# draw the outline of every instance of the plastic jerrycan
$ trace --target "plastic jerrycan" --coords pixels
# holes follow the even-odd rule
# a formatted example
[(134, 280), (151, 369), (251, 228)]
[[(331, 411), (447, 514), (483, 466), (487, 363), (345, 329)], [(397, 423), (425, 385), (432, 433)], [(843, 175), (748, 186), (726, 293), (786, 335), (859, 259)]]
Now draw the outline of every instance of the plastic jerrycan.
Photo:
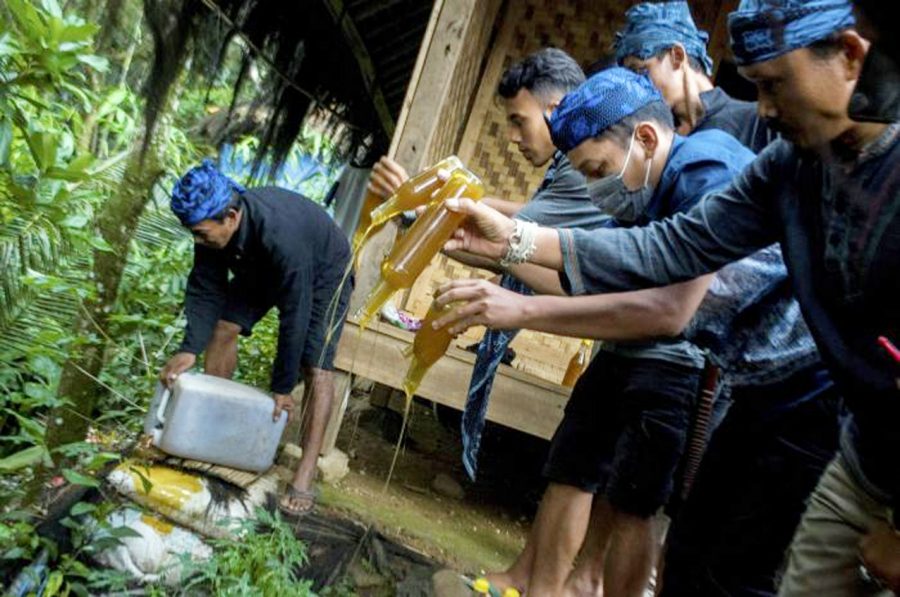
[(227, 379), (196, 373), (183, 373), (176, 380), (169, 389), (159, 383), (145, 422), (145, 432), (151, 436), (153, 445), (171, 455), (254, 472), (263, 472), (272, 466), (281, 436), (288, 418), (284, 412), (276, 423), (272, 418), (274, 403), (271, 397), (258, 389)]
[(379, 309), (397, 290), (409, 288), (465, 218), (465, 214), (453, 213), (442, 204), (446, 199), (466, 197), (475, 200), (480, 200), (484, 193), (484, 188), (480, 180), (468, 170), (462, 169), (454, 172), (439, 193), (434, 202), (403, 236), (397, 241), (391, 252), (382, 263), (380, 280), (370, 294), (360, 311), (360, 327), (364, 328)]
[(410, 350), (411, 356), (410, 365), (403, 383), (403, 389), (409, 397), (414, 395), (427, 371), (445, 354), (451, 343), (453, 338), (449, 331), (449, 326), (436, 330), (432, 328), (432, 323), (437, 319), (454, 308), (456, 304), (450, 304), (440, 307), (433, 302), (420, 328), (417, 332)]

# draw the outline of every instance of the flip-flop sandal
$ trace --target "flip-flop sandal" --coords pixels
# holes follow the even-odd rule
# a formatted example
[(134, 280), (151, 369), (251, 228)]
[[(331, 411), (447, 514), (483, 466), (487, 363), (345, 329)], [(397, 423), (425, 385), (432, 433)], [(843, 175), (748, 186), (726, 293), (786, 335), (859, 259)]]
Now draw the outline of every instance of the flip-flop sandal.
[[(317, 492), (313, 490), (304, 491), (298, 490), (291, 485), (288, 485), (285, 492), (278, 500), (278, 508), (281, 513), (287, 517), (294, 519), (299, 519), (312, 512), (315, 507), (318, 496)], [(301, 508), (293, 508), (284, 505), (284, 498), (291, 500), (298, 499), (309, 500), (310, 506)]]
[(480, 595), (488, 595), (491, 597), (519, 597), (520, 593), (515, 589), (511, 587), (503, 591), (493, 585), (484, 577), (480, 577), (473, 579), (464, 575), (460, 575), (461, 578), (474, 593)]

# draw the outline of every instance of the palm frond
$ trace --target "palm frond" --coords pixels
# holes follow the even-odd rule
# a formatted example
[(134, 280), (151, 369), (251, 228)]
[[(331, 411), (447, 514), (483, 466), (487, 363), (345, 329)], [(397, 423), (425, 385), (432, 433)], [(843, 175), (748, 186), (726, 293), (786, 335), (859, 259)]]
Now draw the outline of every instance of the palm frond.
[(28, 300), (30, 291), (24, 281), (30, 271), (53, 273), (58, 270), (67, 248), (67, 244), (57, 228), (38, 213), (31, 213), (0, 226), (0, 330), (16, 319), (17, 313)]

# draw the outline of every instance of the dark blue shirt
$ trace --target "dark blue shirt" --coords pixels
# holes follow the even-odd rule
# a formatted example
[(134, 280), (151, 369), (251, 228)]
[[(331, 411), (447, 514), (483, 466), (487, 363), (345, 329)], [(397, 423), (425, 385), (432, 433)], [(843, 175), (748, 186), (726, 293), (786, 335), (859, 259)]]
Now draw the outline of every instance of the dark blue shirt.
[[(737, 173), (753, 160), (754, 154), (743, 146), (732, 136), (717, 130), (697, 132), (688, 137), (675, 136), (666, 164), (646, 210), (637, 220), (635, 225), (640, 226), (655, 220), (660, 220), (691, 209), (706, 193), (725, 187)], [(653, 341), (603, 342), (602, 349), (633, 358), (653, 358), (692, 367), (702, 367), (705, 360), (704, 352), (683, 337)], [(574, 294), (581, 294), (574, 287)]]
[(758, 115), (757, 103), (738, 100), (730, 97), (726, 92), (718, 87), (711, 90), (700, 93), (700, 99), (704, 109), (704, 114), (695, 126), (693, 132), (715, 129), (724, 131), (735, 137), (742, 144), (758, 154), (773, 141), (779, 138)]
[(561, 277), (570, 286), (589, 292), (607, 292), (674, 283), (708, 273), (779, 241), (798, 301), (823, 359), (841, 389), (852, 416), (842, 439), (842, 453), (859, 483), (876, 498), (900, 506), (900, 391), (897, 386), (900, 368), (876, 343), (879, 335), (900, 339), (900, 167), (900, 125), (894, 125), (860, 154), (849, 161), (826, 160), (782, 140), (773, 144), (725, 190), (710, 194), (689, 212), (643, 228), (600, 230), (589, 234), (566, 230), (559, 231), (565, 270)]
[[(273, 368), (271, 390), (276, 393), (288, 394), (297, 382), (312, 306), (313, 289), (316, 279), (347, 267), (350, 257), (350, 248), (345, 236), (323, 208), (301, 195), (274, 186), (246, 190), (241, 201), (242, 219), (238, 229), (225, 249), (217, 250), (196, 244), (194, 263), (188, 282), (185, 301), (187, 324), (180, 351), (200, 354), (205, 350), (217, 321), (224, 316), (238, 315), (236, 323), (251, 325), (273, 307), (278, 307), (280, 321), (277, 352)], [(249, 335), (250, 329), (241, 330)]]
[(688, 138), (676, 134), (667, 162), (648, 208), (635, 225), (642, 226), (652, 221), (663, 219), (692, 208), (705, 194), (724, 187), (754, 159), (754, 153), (729, 134), (717, 129), (693, 132)]
[[(780, 382), (802, 370), (820, 363), (818, 353), (795, 298), (779, 244), (773, 244), (737, 262), (724, 267), (715, 276), (705, 297), (686, 332), (686, 336), (711, 351), (711, 357), (723, 370), (723, 381), (728, 387), (768, 385)], [(718, 87), (700, 95), (705, 111), (703, 118), (697, 123), (695, 131), (715, 129), (726, 131), (757, 154), (777, 137), (757, 115), (757, 103), (733, 99)]]

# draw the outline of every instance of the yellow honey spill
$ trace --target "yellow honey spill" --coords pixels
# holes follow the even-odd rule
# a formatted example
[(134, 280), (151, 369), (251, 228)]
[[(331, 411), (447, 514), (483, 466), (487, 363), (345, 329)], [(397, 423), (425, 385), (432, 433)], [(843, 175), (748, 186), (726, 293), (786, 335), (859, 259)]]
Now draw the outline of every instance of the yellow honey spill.
[(367, 189), (360, 216), (359, 221), (353, 236), (351, 246), (355, 262), (362, 246), (368, 236), (374, 232), (372, 222), (372, 211), (379, 207), (385, 199), (379, 195)]
[(409, 288), (463, 221), (466, 215), (450, 211), (444, 203), (447, 199), (467, 197), (476, 201), (481, 199), (484, 193), (484, 188), (480, 180), (469, 171), (462, 169), (454, 172), (438, 194), (436, 199), (416, 221), (406, 234), (399, 239), (381, 265), (381, 277), (360, 311), (359, 318), (360, 329), (363, 330), (386, 301), (399, 290)]
[(447, 351), (453, 339), (448, 326), (435, 330), (432, 325), (434, 321), (452, 309), (456, 305), (452, 304), (441, 306), (432, 303), (421, 327), (416, 334), (413, 343), (407, 352), (411, 359), (410, 365), (402, 385), (405, 393), (405, 400), (403, 420), (391, 464), (385, 484), (386, 489), (392, 476), (398, 457), (408, 420), (412, 399), (426, 373)]
[[(195, 495), (203, 490), (203, 486), (199, 478), (194, 475), (161, 466), (138, 466), (131, 464), (127, 469), (132, 479), (137, 494), (146, 498), (149, 502), (165, 508), (179, 510)], [(145, 487), (145, 481), (150, 483), (149, 492)]]
[(170, 534), (175, 526), (157, 517), (147, 514), (142, 514), (140, 519), (146, 525), (154, 529), (161, 534), (166, 535)]

